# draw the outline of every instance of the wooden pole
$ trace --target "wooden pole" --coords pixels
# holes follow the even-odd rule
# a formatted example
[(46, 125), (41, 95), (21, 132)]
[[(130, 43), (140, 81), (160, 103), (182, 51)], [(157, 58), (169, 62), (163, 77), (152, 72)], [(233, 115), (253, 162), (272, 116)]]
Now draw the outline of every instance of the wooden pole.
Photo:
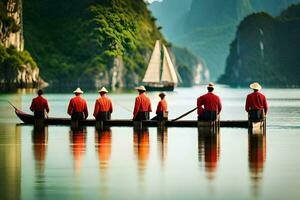
[(171, 121), (173, 122), (178, 120), (188, 115), (197, 109), (197, 107), (191, 110), (176, 118), (172, 120)]

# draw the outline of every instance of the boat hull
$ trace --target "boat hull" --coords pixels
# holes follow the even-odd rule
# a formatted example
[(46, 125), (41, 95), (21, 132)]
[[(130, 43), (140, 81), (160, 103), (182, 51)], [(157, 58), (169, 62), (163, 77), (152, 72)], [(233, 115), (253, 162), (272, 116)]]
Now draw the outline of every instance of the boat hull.
[[(163, 125), (167, 127), (199, 127), (199, 124), (197, 120), (179, 120), (177, 121), (165, 121)], [(133, 127), (135, 122), (132, 120), (119, 120), (115, 119), (117, 120), (111, 120), (103, 122), (103, 125), (113, 127), (113, 126), (120, 127)], [(43, 121), (45, 125), (71, 125), (71, 119), (69, 118), (47, 118)], [(239, 121), (221, 121), (220, 123), (220, 127), (232, 127), (247, 128), (248, 126), (248, 121), (246, 120), (241, 120)], [(25, 125), (26, 124), (34, 124), (34, 119), (33, 115), (28, 114), (16, 109), (15, 112), (19, 119), (23, 121)], [(142, 121), (142, 126), (151, 127), (157, 127), (161, 125), (161, 122), (160, 122), (153, 120), (145, 120), (147, 121)], [(95, 126), (96, 124), (96, 120), (92, 119), (89, 119), (85, 120), (79, 121), (79, 125), (84, 126)]]
[(173, 85), (145, 85), (146, 90), (149, 91), (174, 91), (175, 86)]

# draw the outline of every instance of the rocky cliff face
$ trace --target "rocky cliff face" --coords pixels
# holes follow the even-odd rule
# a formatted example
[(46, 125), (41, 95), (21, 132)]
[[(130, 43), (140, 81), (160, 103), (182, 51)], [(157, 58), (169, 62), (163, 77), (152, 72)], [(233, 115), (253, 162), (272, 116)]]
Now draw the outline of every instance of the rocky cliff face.
[(21, 69), (18, 70), (17, 76), (15, 81), (18, 88), (31, 88), (44, 87), (48, 86), (48, 82), (47, 84), (39, 75), (40, 74), (39, 69), (38, 67), (34, 67), (30, 65), (32, 64), (26, 64), (28, 65), (23, 65)]
[(12, 16), (16, 23), (20, 25), (20, 31), (19, 31), (15, 33), (11, 33), (5, 42), (4, 46), (8, 48), (11, 44), (12, 45), (17, 48), (18, 51), (23, 51), (24, 49), (23, 31), (22, 28), (22, 0), (10, 0), (7, 3), (8, 16)]
[[(13, 18), (15, 21), (20, 27), (19, 31), (15, 33), (10, 33), (5, 41), (3, 45), (5, 49), (6, 48), (13, 46), (17, 51), (22, 52), (24, 51), (23, 27), (22, 20), (22, 0), (8, 0), (7, 3), (7, 15)], [(17, 75), (13, 81), (9, 83), (11, 85), (9, 86), (5, 85), (6, 84), (1, 84), (3, 88), (4, 87), (12, 87), (10, 86), (17, 87), (21, 88), (36, 87), (42, 87), (47, 86), (47, 83), (43, 81), (43, 80), (39, 75), (39, 69), (37, 66), (33, 66), (31, 63), (25, 62), (20, 64), (22, 65), (17, 69)], [(8, 81), (3, 79), (2, 78), (1, 83), (6, 83)]]
[(289, 7), (286, 11), (285, 9), (280, 16), (274, 17), (266, 13), (256, 13), (247, 17), (240, 23), (235, 40), (231, 43), (230, 53), (227, 59), (225, 74), (219, 79), (219, 82), (235, 86), (245, 86), (254, 81), (262, 82), (265, 86), (278, 87), (300, 87), (300, 69), (299, 60), (300, 54), (298, 50), (300, 42), (299, 32), (300, 30), (300, 4)]

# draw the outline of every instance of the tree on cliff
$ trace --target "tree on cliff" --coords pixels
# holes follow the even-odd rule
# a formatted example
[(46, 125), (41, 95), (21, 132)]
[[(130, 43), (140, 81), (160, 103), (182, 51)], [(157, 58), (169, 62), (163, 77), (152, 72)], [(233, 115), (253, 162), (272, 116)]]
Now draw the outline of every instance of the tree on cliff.
[(67, 79), (70, 87), (79, 84), (93, 87), (96, 81), (101, 81), (108, 84), (114, 65), (115, 58), (121, 57), (124, 68), (122, 76), (125, 86), (131, 87), (135, 82), (140, 80), (145, 71), (147, 63), (156, 39), (164, 39), (155, 24), (155, 20), (147, 9), (146, 3), (142, 0), (73, 0), (72, 2), (51, 0), (47, 1), (33, 0), (26, 0), (23, 5), (24, 13), (24, 29), (25, 47), (31, 52), (41, 68), (41, 73), (50, 84), (65, 86)]

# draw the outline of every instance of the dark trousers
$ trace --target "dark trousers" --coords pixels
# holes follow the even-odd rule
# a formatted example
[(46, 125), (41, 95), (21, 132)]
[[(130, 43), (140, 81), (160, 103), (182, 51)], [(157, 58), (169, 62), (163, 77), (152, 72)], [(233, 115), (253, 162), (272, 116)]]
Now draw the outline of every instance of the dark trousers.
[(198, 116), (198, 121), (215, 121), (217, 118), (217, 111), (204, 111), (204, 112), (203, 114)]
[(71, 120), (83, 120), (84, 118), (84, 113), (80, 112), (73, 112), (71, 116)]
[(45, 118), (45, 114), (44, 111), (35, 111), (34, 114), (34, 118), (37, 119), (44, 119)]
[(248, 113), (248, 119), (251, 120), (261, 120), (265, 119), (265, 115), (264, 110), (250, 110)]
[(111, 113), (109, 112), (99, 112), (96, 118), (97, 121), (107, 121), (111, 119)]
[(135, 121), (149, 120), (149, 112), (138, 112), (135, 118), (134, 117), (134, 121)]
[(150, 120), (154, 120), (161, 121), (168, 120), (168, 116), (167, 112), (166, 112), (160, 111), (162, 112), (158, 112), (156, 116)]

